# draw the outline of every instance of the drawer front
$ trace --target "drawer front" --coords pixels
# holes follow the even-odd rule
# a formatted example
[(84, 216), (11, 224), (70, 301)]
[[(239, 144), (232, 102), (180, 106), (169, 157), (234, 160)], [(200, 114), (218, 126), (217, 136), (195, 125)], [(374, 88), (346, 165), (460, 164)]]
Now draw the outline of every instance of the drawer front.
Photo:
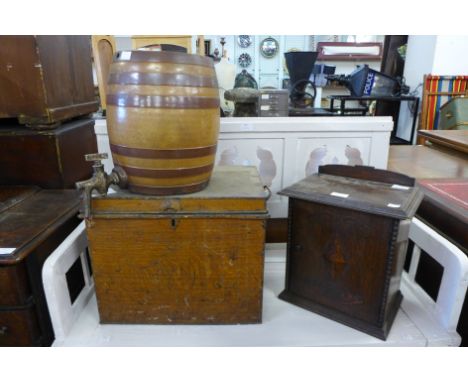
[(40, 346), (40, 331), (37, 318), (35, 312), (34, 307), (23, 310), (0, 311), (0, 346)]
[(25, 263), (23, 262), (13, 266), (0, 266), (0, 306), (9, 306), (24, 305), (31, 294), (31, 292)]

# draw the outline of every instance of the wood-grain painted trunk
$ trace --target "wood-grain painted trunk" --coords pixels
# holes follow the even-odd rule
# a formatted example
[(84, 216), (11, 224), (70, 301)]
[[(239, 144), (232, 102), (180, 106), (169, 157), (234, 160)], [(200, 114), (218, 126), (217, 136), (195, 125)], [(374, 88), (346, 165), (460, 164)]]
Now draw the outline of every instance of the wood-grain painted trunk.
[(86, 222), (101, 323), (190, 324), (241, 324), (261, 322), (265, 229), (267, 215), (265, 196), (257, 171), (252, 167), (225, 167), (216, 168), (210, 185), (203, 191), (189, 195), (164, 197), (137, 195), (123, 191), (92, 199), (92, 218)]

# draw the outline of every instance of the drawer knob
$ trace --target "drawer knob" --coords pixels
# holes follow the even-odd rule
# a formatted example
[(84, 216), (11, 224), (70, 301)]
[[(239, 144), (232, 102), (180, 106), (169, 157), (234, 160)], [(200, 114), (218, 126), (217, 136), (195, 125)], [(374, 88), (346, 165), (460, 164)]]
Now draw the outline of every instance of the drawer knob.
[(0, 326), (0, 336), (5, 335), (6, 335), (8, 331), (8, 327), (6, 326)]

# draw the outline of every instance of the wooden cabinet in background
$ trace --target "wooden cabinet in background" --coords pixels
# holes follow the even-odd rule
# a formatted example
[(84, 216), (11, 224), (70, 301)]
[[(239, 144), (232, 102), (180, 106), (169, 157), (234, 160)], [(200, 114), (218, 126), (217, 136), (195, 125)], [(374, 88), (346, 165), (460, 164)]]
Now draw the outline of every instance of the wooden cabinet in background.
[(0, 36), (0, 118), (18, 118), (20, 123), (40, 128), (54, 127), (56, 123), (78, 116), (95, 112), (98, 108), (98, 103), (95, 98), (92, 72), (91, 49), (90, 36)]

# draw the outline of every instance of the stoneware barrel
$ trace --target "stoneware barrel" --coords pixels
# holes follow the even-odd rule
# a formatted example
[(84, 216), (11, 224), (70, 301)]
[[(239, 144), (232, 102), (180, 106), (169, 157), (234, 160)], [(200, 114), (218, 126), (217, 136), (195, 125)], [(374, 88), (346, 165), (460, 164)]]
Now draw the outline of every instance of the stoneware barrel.
[(220, 120), (218, 85), (212, 59), (206, 57), (178, 52), (129, 51), (118, 53), (111, 66), (108, 82), (107, 107), (107, 119), (109, 139), (114, 164), (121, 166), (127, 174), (129, 190), (136, 193), (156, 195), (165, 195), (191, 193), (201, 190), (207, 186), (214, 165)]

